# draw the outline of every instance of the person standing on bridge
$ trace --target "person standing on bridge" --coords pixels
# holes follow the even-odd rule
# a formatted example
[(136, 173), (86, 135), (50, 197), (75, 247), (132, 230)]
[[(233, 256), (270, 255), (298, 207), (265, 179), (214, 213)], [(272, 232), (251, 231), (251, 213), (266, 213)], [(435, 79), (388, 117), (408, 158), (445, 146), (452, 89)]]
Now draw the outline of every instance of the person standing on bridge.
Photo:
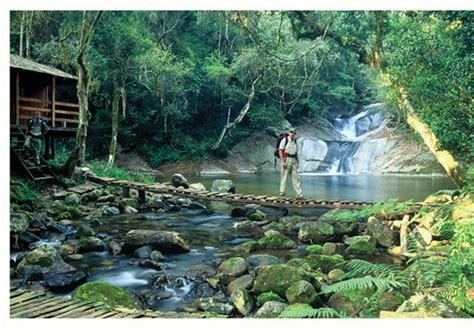
[(281, 140), (279, 147), (279, 155), (281, 162), (281, 169), (280, 192), (280, 196), (285, 196), (286, 182), (289, 174), (291, 177), (292, 184), (298, 198), (304, 198), (303, 193), (301, 187), (300, 179), (298, 171), (298, 159), (297, 155), (298, 151), (297, 142), (295, 137), (296, 135), (296, 128), (290, 128), (289, 132), (287, 137)]
[(25, 147), (29, 148), (34, 150), (35, 165), (41, 165), (40, 161), (42, 142), (44, 135), (50, 130), (46, 123), (41, 117), (41, 113), (39, 111), (35, 111), (32, 119), (28, 120), (27, 128), (26, 132), (27, 138), (26, 136)]

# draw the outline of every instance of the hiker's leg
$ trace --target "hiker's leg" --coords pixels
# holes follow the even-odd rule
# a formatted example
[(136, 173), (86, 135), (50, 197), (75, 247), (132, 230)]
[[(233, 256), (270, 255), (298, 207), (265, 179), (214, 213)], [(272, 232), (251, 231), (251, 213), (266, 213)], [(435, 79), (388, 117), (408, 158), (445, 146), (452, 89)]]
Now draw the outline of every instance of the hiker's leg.
[(288, 164), (286, 169), (281, 168), (281, 172), (280, 187), (280, 196), (283, 196), (285, 193), (287, 177), (288, 177), (288, 168), (289, 170)]
[(32, 146), (34, 150), (34, 154), (35, 162), (36, 164), (40, 164), (40, 159), (41, 143), (41, 139), (35, 138), (34, 138), (32, 140)]
[(296, 160), (293, 161), (291, 169), (291, 174), (292, 184), (295, 191), (297, 197), (303, 197), (303, 193), (302, 192), (300, 179), (298, 171), (298, 164)]

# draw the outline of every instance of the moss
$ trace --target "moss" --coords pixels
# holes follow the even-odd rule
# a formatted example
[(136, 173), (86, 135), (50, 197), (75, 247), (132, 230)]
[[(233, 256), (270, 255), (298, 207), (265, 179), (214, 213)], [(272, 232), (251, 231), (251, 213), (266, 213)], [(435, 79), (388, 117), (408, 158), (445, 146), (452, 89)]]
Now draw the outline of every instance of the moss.
[(74, 299), (85, 301), (90, 301), (103, 303), (105, 305), (110, 308), (122, 307), (132, 309), (141, 308), (134, 296), (122, 288), (102, 281), (94, 281), (82, 285), (78, 287), (73, 296)]
[(273, 230), (274, 233), (270, 235), (267, 235), (259, 239), (257, 243), (258, 243), (258, 247), (262, 249), (293, 249), (297, 247), (297, 244), (293, 241), (287, 237), (274, 231)]
[(240, 251), (242, 252), (249, 253), (258, 249), (258, 245), (257, 241), (252, 240), (243, 243), (239, 245), (234, 248), (236, 251)]
[(334, 256), (318, 255), (309, 255), (304, 259), (307, 264), (314, 270), (321, 269), (323, 272), (327, 273), (332, 270), (338, 268), (342, 268), (345, 264), (344, 259), (338, 256), (332, 255)]
[(321, 254), (322, 252), (323, 247), (321, 245), (315, 244), (316, 245), (311, 245), (306, 248), (305, 251), (306, 254)]
[(263, 221), (265, 218), (265, 213), (259, 210), (257, 210), (248, 215), (248, 218), (253, 221)]
[(314, 288), (309, 282), (303, 280), (297, 282), (288, 288), (285, 294), (287, 299), (290, 304), (297, 303), (302, 303), (313, 304), (318, 298), (318, 297)]
[(376, 251), (375, 244), (374, 242), (365, 240), (360, 240), (352, 244), (346, 249), (346, 253), (349, 254), (370, 254), (375, 252)]
[(280, 316), (292, 313), (292, 312), (310, 309), (314, 308), (312, 306), (306, 303), (294, 303), (296, 304), (291, 304), (285, 307), (285, 309), (281, 312)]
[(277, 294), (273, 292), (263, 292), (265, 293), (261, 293), (257, 298), (257, 304), (259, 307), (264, 305), (266, 302), (271, 301), (275, 301), (284, 303), (285, 301)]
[(290, 259), (287, 263), (287, 265), (297, 268), (299, 268), (303, 267), (304, 263), (305, 263), (304, 259), (300, 258), (292, 258), (294, 259)]
[(302, 270), (286, 265), (277, 264), (279, 265), (274, 265), (266, 266), (257, 276), (254, 283), (253, 291), (258, 294), (265, 292), (273, 291), (281, 296), (285, 295), (287, 289), (293, 284), (298, 281), (303, 280), (311, 281), (312, 279), (311, 274)]

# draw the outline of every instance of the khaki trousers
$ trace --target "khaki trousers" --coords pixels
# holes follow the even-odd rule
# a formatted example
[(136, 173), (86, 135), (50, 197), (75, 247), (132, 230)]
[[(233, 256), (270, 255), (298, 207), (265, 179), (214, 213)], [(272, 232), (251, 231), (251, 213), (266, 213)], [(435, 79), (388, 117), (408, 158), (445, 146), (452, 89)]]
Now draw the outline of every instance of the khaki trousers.
[(296, 159), (287, 157), (285, 160), (286, 164), (286, 169), (282, 169), (281, 173), (280, 188), (280, 194), (285, 194), (286, 184), (287, 179), (290, 174), (293, 187), (296, 193), (297, 197), (302, 197), (303, 195), (301, 187), (300, 178), (298, 172), (298, 163)]

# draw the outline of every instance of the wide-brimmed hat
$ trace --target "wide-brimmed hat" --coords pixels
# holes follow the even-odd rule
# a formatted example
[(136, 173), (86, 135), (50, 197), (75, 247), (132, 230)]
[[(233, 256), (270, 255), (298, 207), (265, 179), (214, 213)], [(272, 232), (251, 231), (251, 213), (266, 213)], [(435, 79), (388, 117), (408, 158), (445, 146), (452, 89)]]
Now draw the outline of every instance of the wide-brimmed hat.
[(296, 128), (293, 127), (289, 129), (289, 132), (295, 133), (296, 135)]

